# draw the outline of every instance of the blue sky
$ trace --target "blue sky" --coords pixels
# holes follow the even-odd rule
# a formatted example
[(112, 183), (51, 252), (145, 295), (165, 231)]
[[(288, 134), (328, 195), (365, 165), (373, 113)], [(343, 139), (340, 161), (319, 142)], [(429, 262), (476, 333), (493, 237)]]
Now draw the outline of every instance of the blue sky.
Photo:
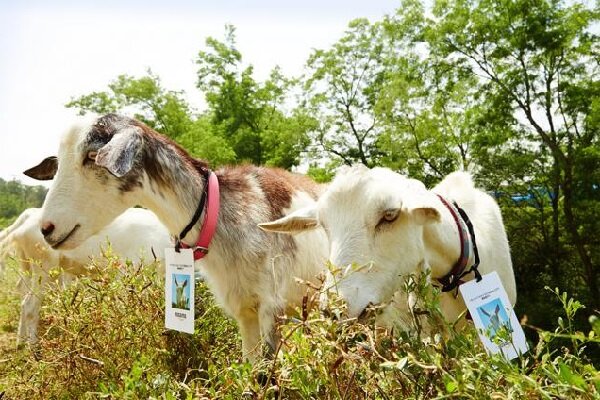
[(21, 172), (48, 155), (55, 153), (60, 135), (73, 119), (74, 112), (63, 107), (71, 97), (105, 89), (107, 84), (119, 74), (141, 75), (150, 67), (160, 78), (167, 89), (187, 91), (189, 102), (198, 108), (202, 108), (202, 96), (195, 88), (195, 66), (193, 60), (208, 36), (223, 38), (225, 24), (233, 24), (237, 29), (237, 42), (245, 62), (254, 65), (257, 77), (262, 80), (275, 65), (279, 65), (286, 75), (299, 75), (312, 49), (328, 47), (341, 36), (350, 20), (362, 16), (376, 21), (399, 6), (399, 1), (381, 0), (287, 1), (160, 1), (156, 0), (134, 1), (10, 1), (0, 0), (0, 178), (17, 179), (29, 184), (38, 183), (23, 176)]

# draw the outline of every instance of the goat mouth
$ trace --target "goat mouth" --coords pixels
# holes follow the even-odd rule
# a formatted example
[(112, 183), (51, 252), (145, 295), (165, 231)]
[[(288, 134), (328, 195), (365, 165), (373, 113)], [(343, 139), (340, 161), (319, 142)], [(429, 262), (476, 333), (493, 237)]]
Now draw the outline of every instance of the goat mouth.
[(80, 228), (80, 225), (78, 224), (76, 225), (75, 225), (73, 229), (59, 240), (53, 244), (50, 244), (50, 245), (53, 249), (57, 249), (70, 238), (71, 238), (74, 233)]

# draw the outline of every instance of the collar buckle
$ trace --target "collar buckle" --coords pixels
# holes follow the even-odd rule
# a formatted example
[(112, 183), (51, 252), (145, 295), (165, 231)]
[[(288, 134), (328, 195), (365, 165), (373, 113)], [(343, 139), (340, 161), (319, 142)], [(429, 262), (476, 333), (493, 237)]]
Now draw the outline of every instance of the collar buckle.
[(209, 250), (207, 247), (199, 246), (195, 246), (193, 249), (194, 254), (197, 250), (198, 251), (204, 254), (204, 255), (208, 254)]

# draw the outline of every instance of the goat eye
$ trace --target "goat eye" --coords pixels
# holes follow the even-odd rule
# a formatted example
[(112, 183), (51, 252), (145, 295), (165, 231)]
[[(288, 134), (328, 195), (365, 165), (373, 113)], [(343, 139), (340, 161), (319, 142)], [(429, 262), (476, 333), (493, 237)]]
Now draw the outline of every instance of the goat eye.
[(377, 226), (379, 226), (383, 224), (388, 224), (393, 222), (397, 219), (399, 215), (400, 209), (389, 209), (385, 210)]
[(97, 152), (95, 151), (89, 151), (87, 155), (87, 159), (94, 161), (96, 160)]

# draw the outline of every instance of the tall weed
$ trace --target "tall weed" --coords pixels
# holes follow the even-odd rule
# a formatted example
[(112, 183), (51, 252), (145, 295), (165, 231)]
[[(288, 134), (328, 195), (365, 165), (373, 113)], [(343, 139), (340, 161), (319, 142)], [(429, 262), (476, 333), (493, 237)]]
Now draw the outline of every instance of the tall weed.
[[(193, 336), (164, 329), (164, 305), (163, 280), (153, 263), (135, 265), (107, 255), (108, 261), (90, 267), (94, 273), (78, 280), (64, 290), (51, 289), (47, 294), (42, 311), (39, 345), (34, 349), (15, 349), (14, 342), (18, 313), (18, 295), (13, 289), (19, 275), (15, 265), (8, 268), (1, 284), (10, 290), (0, 292), (0, 325), (2, 332), (0, 363), (0, 391), (6, 399), (95, 398), (134, 399), (237, 399), (241, 398), (328, 399), (462, 398), (485, 399), (509, 399), (600, 398), (600, 372), (587, 357), (589, 347), (599, 345), (600, 320), (593, 314), (589, 333), (573, 331), (571, 320), (582, 308), (581, 304), (556, 290), (548, 290), (548, 295), (563, 304), (564, 313), (554, 331), (537, 330), (539, 339), (528, 353), (513, 361), (486, 354), (472, 325), (462, 329), (440, 321), (435, 292), (418, 277), (409, 277), (404, 290), (416, 291), (420, 300), (411, 331), (385, 330), (375, 325), (377, 311), (359, 321), (344, 318), (344, 304), (339, 298), (331, 295), (327, 316), (320, 310), (298, 309), (296, 315), (280, 316), (279, 325), (280, 341), (276, 357), (254, 366), (241, 362), (240, 339), (234, 323), (221, 312), (203, 282), (197, 282), (196, 330)], [(434, 324), (436, 334), (428, 336), (422, 328), (424, 323)]]

